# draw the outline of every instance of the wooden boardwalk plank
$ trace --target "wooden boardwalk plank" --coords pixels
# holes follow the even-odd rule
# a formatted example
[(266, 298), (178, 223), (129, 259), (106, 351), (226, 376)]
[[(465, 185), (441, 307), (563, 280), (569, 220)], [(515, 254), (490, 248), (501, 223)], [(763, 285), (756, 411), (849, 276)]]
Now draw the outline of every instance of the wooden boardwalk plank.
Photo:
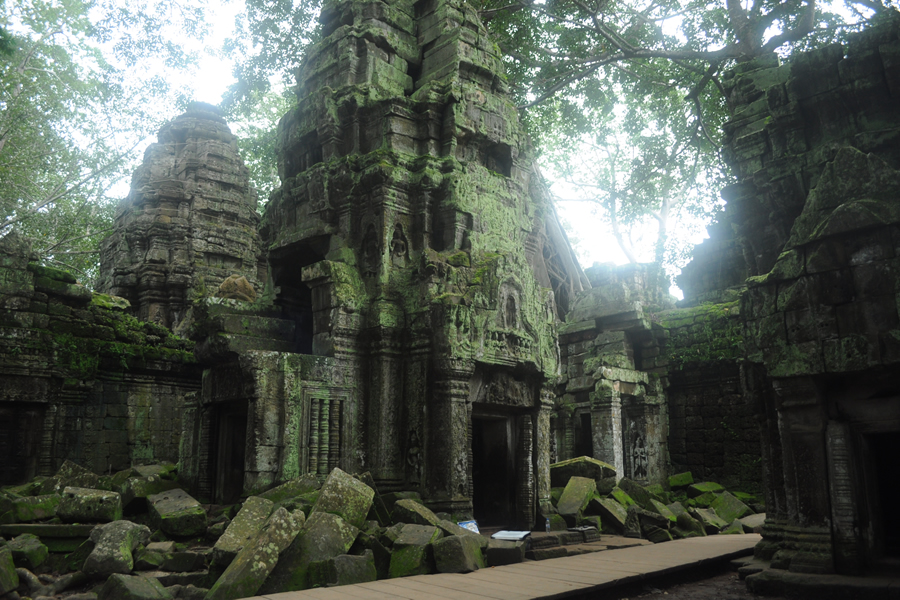
[(693, 538), (653, 545), (642, 545), (532, 562), (488, 568), (464, 575), (458, 574), (425, 575), (346, 586), (266, 595), (244, 600), (326, 600), (349, 599), (385, 600), (389, 598), (411, 600), (472, 598), (476, 600), (531, 600), (557, 598), (579, 595), (652, 576), (751, 553), (760, 536), (755, 534)]

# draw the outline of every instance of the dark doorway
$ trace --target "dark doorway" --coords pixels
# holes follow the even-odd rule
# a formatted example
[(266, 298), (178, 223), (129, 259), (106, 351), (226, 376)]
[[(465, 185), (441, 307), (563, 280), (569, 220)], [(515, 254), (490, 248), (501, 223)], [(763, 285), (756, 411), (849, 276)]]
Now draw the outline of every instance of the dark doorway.
[(472, 425), (473, 477), (473, 507), (474, 515), (480, 526), (510, 526), (515, 520), (514, 514), (516, 481), (514, 464), (515, 432), (512, 419), (505, 417), (473, 417)]
[(576, 457), (582, 456), (593, 457), (593, 441), (591, 413), (582, 413), (580, 416), (580, 427), (577, 431), (575, 449), (575, 453)]
[(0, 403), (0, 485), (19, 484), (33, 479), (37, 474), (37, 469), (44, 410), (42, 405), (27, 403), (10, 403)]
[(875, 531), (880, 531), (883, 538), (883, 556), (900, 557), (900, 512), (895, 509), (896, 501), (900, 494), (900, 432), (870, 434), (868, 438), (870, 453), (874, 464), (876, 493), (880, 511), (880, 519), (876, 520)]
[(224, 404), (217, 409), (214, 454), (212, 463), (215, 469), (214, 496), (215, 503), (230, 504), (238, 502), (243, 491), (248, 405), (245, 401)]

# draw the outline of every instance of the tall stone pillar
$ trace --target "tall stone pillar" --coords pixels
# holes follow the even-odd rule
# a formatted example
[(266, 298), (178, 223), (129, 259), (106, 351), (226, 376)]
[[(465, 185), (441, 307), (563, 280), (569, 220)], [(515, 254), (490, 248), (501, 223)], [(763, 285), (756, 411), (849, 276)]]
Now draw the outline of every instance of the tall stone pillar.
[(535, 439), (535, 481), (539, 514), (545, 518), (551, 513), (550, 509), (551, 505), (550, 493), (551, 485), (550, 478), (551, 444), (553, 433), (551, 426), (551, 415), (556, 392), (548, 387), (543, 387), (540, 392), (540, 402), (536, 416)]
[(594, 400), (594, 407), (592, 415), (593, 449), (595, 458), (613, 465), (618, 475), (623, 476), (625, 471), (622, 424), (622, 401), (618, 390), (610, 389), (602, 396)]
[(440, 358), (435, 361), (434, 395), (427, 407), (428, 419), (426, 466), (426, 487), (432, 510), (449, 512), (453, 514), (470, 514), (472, 510), (472, 501), (470, 493), (469, 437), (471, 416), (467, 404), (469, 399), (470, 383), (475, 366), (473, 361), (449, 358)]

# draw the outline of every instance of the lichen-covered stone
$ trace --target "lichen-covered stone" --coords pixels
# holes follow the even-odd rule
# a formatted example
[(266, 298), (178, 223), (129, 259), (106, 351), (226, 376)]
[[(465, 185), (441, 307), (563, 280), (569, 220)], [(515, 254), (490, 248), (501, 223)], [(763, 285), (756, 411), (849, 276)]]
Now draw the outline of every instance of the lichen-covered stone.
[(276, 505), (271, 501), (255, 496), (250, 496), (243, 504), (239, 512), (230, 523), (224, 533), (216, 542), (212, 551), (212, 563), (218, 566), (227, 567), (241, 549), (256, 536), (274, 510)]
[(618, 483), (618, 487), (622, 490), (639, 506), (643, 509), (652, 512), (655, 508), (652, 502), (653, 499), (650, 493), (642, 486), (633, 480), (626, 478), (622, 478)]
[(555, 487), (565, 487), (571, 477), (580, 477), (592, 479), (596, 481), (616, 477), (616, 470), (612, 465), (591, 457), (582, 456), (552, 464), (550, 466), (551, 485)]
[(752, 510), (745, 504), (733, 495), (727, 492), (718, 495), (710, 506), (723, 521), (729, 523), (753, 513)]
[(396, 501), (393, 505), (392, 518), (393, 524), (402, 523), (407, 523), (421, 525), (439, 526), (440, 520), (432, 511), (418, 502), (412, 499), (403, 499)]
[(129, 521), (122, 520), (96, 526), (91, 532), (90, 538), (95, 546), (81, 568), (87, 575), (105, 576), (115, 573), (130, 573), (134, 565), (133, 551), (140, 545), (147, 542), (150, 537), (150, 530), (146, 526), (133, 523)]
[(743, 525), (739, 520), (736, 519), (729, 524), (720, 531), (720, 534), (739, 534), (743, 535), (745, 533)]
[(150, 514), (154, 525), (162, 530), (165, 534), (175, 537), (190, 537), (205, 534), (207, 527), (207, 516), (205, 511), (198, 501), (181, 489), (176, 489), (149, 496)]
[(730, 524), (720, 518), (712, 509), (704, 508), (694, 508), (689, 511), (689, 514), (703, 525), (704, 529), (708, 535), (715, 534)]
[(0, 597), (11, 591), (15, 590), (19, 584), (19, 578), (16, 572), (16, 568), (12, 554), (8, 547), (0, 547)]
[(41, 521), (55, 517), (61, 498), (59, 494), (55, 493), (51, 494), (21, 498), (16, 498), (12, 500), (13, 512), (15, 519), (19, 522)]
[(480, 545), (475, 539), (469, 536), (459, 536), (454, 535), (437, 540), (432, 546), (437, 571), (441, 573), (468, 573), (485, 566)]
[(395, 540), (391, 557), (390, 574), (391, 578), (425, 574), (434, 572), (434, 560), (432, 544), (443, 537), (442, 531), (435, 526), (410, 524), (404, 526), (399, 537)]
[(16, 566), (33, 570), (43, 564), (47, 559), (49, 555), (49, 550), (41, 541), (37, 536), (29, 533), (24, 533), (9, 541), (6, 546), (10, 551)]
[(372, 551), (367, 551), (360, 555), (340, 555), (326, 560), (311, 563), (309, 569), (309, 582), (311, 587), (340, 586), (371, 582), (377, 580), (377, 574)]
[(668, 476), (668, 484), (671, 489), (675, 490), (685, 488), (693, 484), (694, 482), (692, 474), (690, 471)]
[(602, 531), (606, 533), (621, 535), (625, 530), (625, 525), (627, 518), (627, 508), (612, 498), (600, 498), (594, 497), (590, 502), (588, 511), (597, 514), (601, 517), (602, 523)]
[(108, 491), (73, 487), (65, 487), (60, 502), (57, 508), (57, 516), (64, 522), (72, 523), (77, 522), (110, 522), (122, 519), (122, 499), (120, 493)]
[(70, 460), (65, 460), (53, 477), (49, 478), (42, 483), (40, 487), (40, 494), (61, 494), (65, 487), (74, 487), (96, 489), (100, 486), (100, 477), (88, 469)]
[(458, 525), (459, 524), (446, 520), (440, 520), (437, 525), (441, 530), (444, 536), (462, 536), (469, 537), (475, 541), (482, 550), (487, 546), (488, 538)]
[(625, 507), (627, 507), (635, 504), (635, 502), (627, 492), (616, 486), (610, 493), (613, 499), (620, 504)]
[(690, 498), (694, 498), (707, 493), (717, 493), (726, 491), (723, 486), (715, 482), (702, 482), (689, 485), (687, 489), (687, 493)]
[(165, 479), (158, 473), (151, 473), (145, 476), (128, 478), (122, 486), (122, 501), (123, 507), (128, 507), (134, 499), (146, 499), (152, 496), (177, 489), (181, 489), (179, 483), (169, 479)]
[(485, 555), (487, 565), (492, 567), (519, 563), (525, 559), (526, 547), (526, 543), (522, 541), (508, 541), (491, 539), (488, 544)]
[(268, 518), (252, 539), (244, 545), (206, 594), (206, 600), (234, 600), (238, 598), (254, 596), (275, 568), (282, 554), (296, 538), (303, 525), (303, 521), (280, 506)]
[(97, 600), (172, 600), (173, 597), (157, 579), (143, 576), (133, 576), (122, 574), (112, 574), (98, 592)]
[(283, 553), (279, 561), (257, 593), (263, 594), (306, 589), (308, 585), (308, 571), (310, 563), (326, 560), (348, 552), (360, 530), (332, 513), (319, 512), (311, 514), (291, 544)]
[(573, 477), (569, 479), (557, 506), (560, 515), (566, 519), (570, 526), (575, 526), (577, 520), (590, 501), (594, 496), (596, 492), (596, 485), (594, 480), (582, 477)]
[(338, 515), (345, 521), (358, 529), (362, 527), (371, 508), (375, 492), (372, 488), (338, 468), (334, 468), (331, 472), (322, 487), (312, 513), (325, 512)]
[(259, 497), (271, 501), (276, 504), (280, 504), (284, 502), (310, 493), (315, 492), (321, 488), (321, 484), (314, 474), (305, 474), (305, 475), (288, 481), (278, 486), (258, 494)]
[(677, 514), (675, 525), (671, 529), (673, 536), (678, 538), (701, 537), (707, 535), (706, 529), (702, 523), (692, 517), (686, 511)]
[(651, 502), (656, 512), (668, 519), (674, 523), (677, 518), (675, 514), (668, 508), (669, 507), (656, 499), (652, 499)]

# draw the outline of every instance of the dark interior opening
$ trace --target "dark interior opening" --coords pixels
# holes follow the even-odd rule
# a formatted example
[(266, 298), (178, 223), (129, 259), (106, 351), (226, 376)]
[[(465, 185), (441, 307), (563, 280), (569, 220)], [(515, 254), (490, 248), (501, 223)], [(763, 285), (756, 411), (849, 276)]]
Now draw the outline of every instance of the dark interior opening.
[(589, 412), (580, 414), (580, 425), (576, 439), (575, 448), (576, 456), (582, 456), (593, 457), (593, 441), (591, 415)]
[(295, 324), (294, 345), (296, 353), (311, 354), (314, 331), (313, 319), (312, 290), (302, 279), (302, 268), (323, 260), (323, 255), (307, 245), (300, 245), (281, 252), (282, 256), (271, 259), (273, 283), (275, 287), (280, 289), (274, 302), (282, 311), (285, 318), (292, 320)]
[(44, 411), (41, 404), (8, 402), (0, 404), (0, 485), (20, 484), (34, 478), (37, 474), (38, 460)]
[(880, 518), (876, 523), (876, 529), (881, 531), (884, 539), (884, 556), (900, 557), (900, 511), (895, 510), (896, 500), (900, 495), (900, 441), (900, 432), (889, 432), (869, 435), (870, 454), (874, 463), (876, 491), (880, 508)]
[(248, 405), (247, 401), (223, 403), (216, 410), (216, 417), (214, 421), (214, 436), (215, 443), (211, 448), (213, 455), (210, 462), (213, 466), (215, 475), (213, 496), (217, 504), (232, 504), (238, 502), (243, 491), (247, 426), (247, 417)]
[(472, 418), (473, 481), (473, 509), (474, 515), (480, 526), (511, 526), (514, 521), (515, 491), (514, 445), (512, 421), (508, 418), (496, 417)]

